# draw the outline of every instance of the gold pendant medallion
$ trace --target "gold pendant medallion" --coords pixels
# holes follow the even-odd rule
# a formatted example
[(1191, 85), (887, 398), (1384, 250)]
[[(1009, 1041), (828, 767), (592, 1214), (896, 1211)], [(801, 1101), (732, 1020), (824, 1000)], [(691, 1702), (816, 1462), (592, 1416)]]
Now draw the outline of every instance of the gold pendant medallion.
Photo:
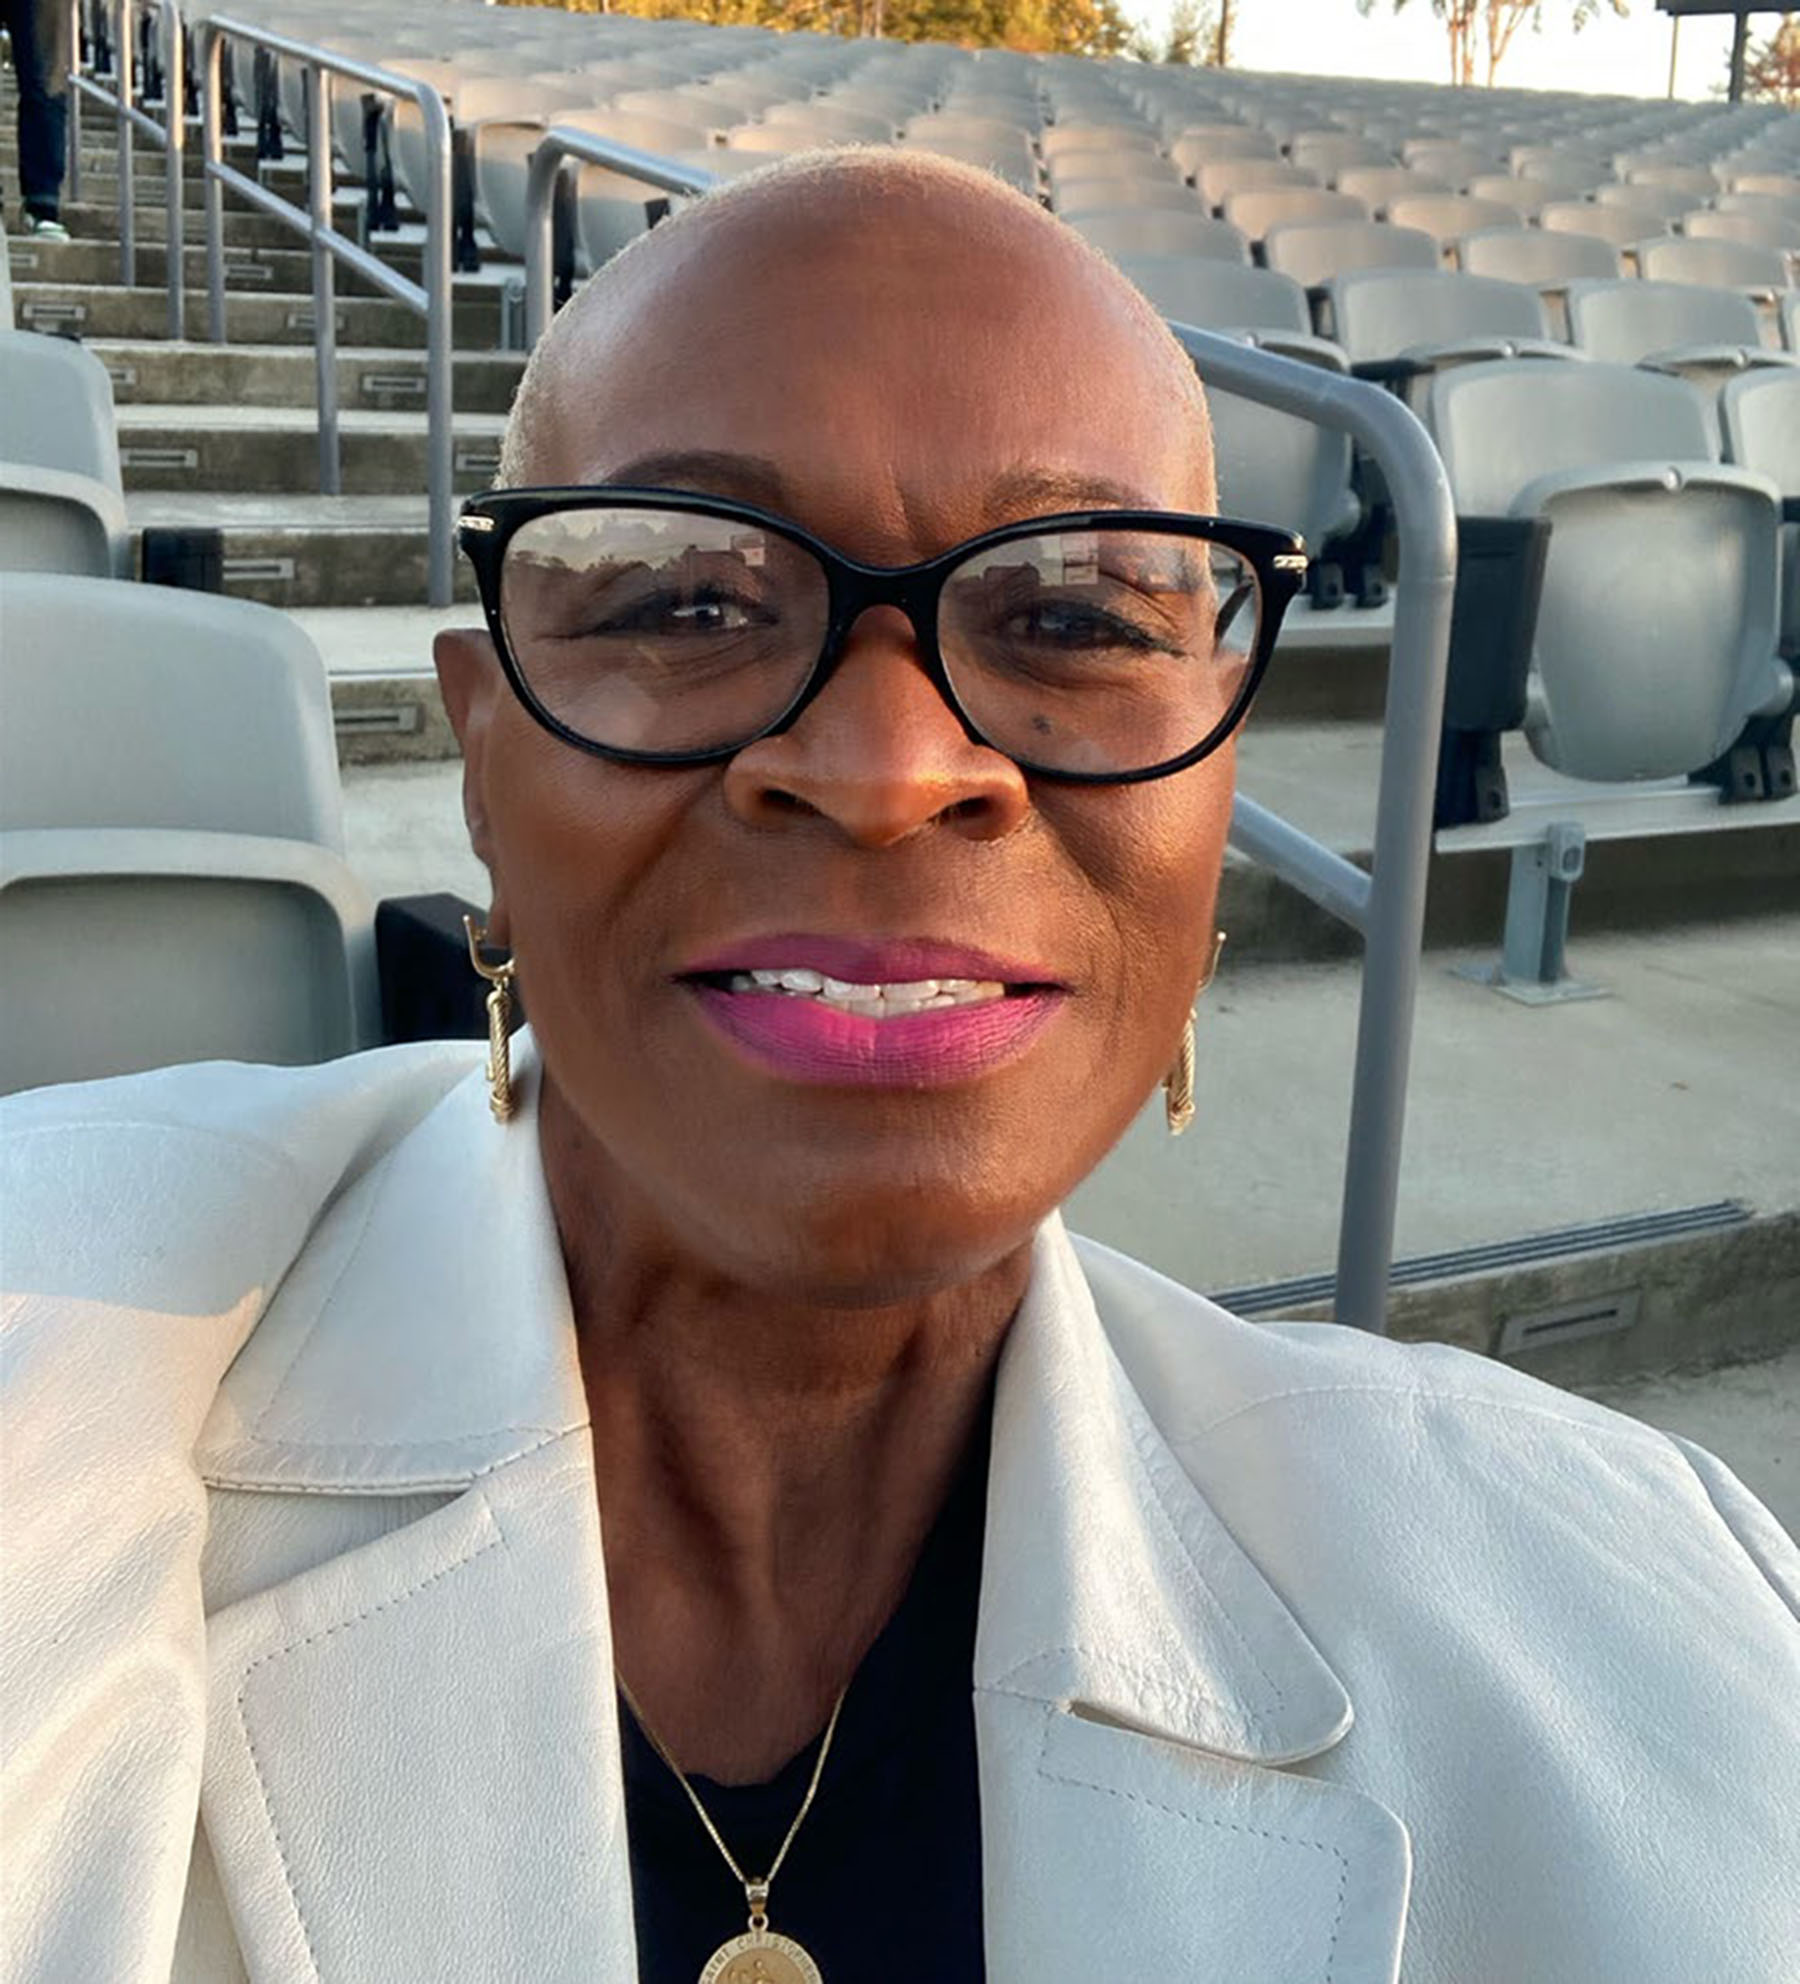
[(716, 1951), (700, 1975), (699, 1984), (824, 1984), (821, 1971), (805, 1949), (792, 1940), (759, 1927), (732, 1939)]

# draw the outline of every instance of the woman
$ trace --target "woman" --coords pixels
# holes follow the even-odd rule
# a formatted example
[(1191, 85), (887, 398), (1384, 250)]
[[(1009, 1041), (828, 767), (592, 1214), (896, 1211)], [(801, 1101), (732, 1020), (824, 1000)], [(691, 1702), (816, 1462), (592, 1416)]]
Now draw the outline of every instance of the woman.
[(1185, 1023), (1210, 966), (1236, 724), (1293, 570), (1280, 534), (1215, 527), (1205, 412), (1188, 366), (1134, 291), (1038, 209), (960, 168), (867, 154), (746, 179), (652, 234), (588, 288), (536, 354), (508, 435), (504, 493), (466, 512), (490, 627), (438, 642), (473, 842), (493, 879), (482, 964), (528, 991), (533, 1039), (492, 1083), (456, 1045), (298, 1072), (203, 1069), (24, 1100), (14, 1111), (10, 1706), (21, 1759), (8, 1797), (15, 1975), (36, 1978), (995, 1980), (1775, 1980), (1793, 1975), (1799, 1568), (1776, 1524), (1711, 1456), (1477, 1359), (1318, 1327), (1251, 1328), (1104, 1249), (1071, 1247), (1053, 1212), (1161, 1081), (1182, 1114)]

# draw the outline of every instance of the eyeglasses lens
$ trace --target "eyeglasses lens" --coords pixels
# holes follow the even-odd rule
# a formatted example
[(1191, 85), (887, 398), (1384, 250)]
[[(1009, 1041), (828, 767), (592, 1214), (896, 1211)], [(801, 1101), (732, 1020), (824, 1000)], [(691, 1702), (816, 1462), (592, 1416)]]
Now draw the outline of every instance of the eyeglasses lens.
[[(502, 626), (519, 675), (542, 708), (573, 733), (612, 749), (675, 754), (726, 750), (768, 729), (799, 696), (822, 652), (831, 610), (826, 572), (806, 548), (753, 523), (673, 509), (586, 508), (549, 513), (524, 523), (508, 542), (499, 590)], [(939, 602), (938, 647), (956, 697), (975, 728), (998, 749), (1032, 765), (1079, 775), (1141, 771), (1184, 755), (1240, 713), (1256, 650), (1262, 602), (1254, 568), (1241, 554), (1205, 539), (1152, 530), (1103, 527), (1032, 535), (974, 553), (948, 575)]]
[(823, 648), (829, 606), (826, 576), (811, 554), (781, 536), (744, 522), (676, 510), (595, 508), (552, 512), (521, 525), (508, 544), (501, 575), (500, 612), (508, 647), (530, 692), (552, 717), (582, 737), (616, 750), (678, 753), (723, 749), (754, 736), (776, 720), (798, 694)]
[(1058, 532), (1010, 542), (979, 552), (950, 576), (939, 608), (939, 645), (948, 675), (970, 720), (994, 745), (1016, 758), (1054, 771), (1095, 774), (1141, 771), (1184, 755), (1240, 713), (1256, 652), (1262, 601), (1254, 567), (1239, 553), (1206, 539), (1124, 528)]

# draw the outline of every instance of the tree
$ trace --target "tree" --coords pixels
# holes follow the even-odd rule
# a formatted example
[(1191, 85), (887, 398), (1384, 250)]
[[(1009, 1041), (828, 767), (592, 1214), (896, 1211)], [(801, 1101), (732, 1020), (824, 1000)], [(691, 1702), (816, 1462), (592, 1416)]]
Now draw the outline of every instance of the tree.
[(567, 11), (628, 13), (647, 18), (685, 18), (719, 24), (744, 24), (862, 36), (877, 34), (900, 41), (947, 41), (970, 47), (1002, 46), (1031, 52), (1102, 55), (1125, 53), (1131, 31), (1118, 0), (502, 0), (502, 4), (557, 4)]
[(1783, 13), (1776, 31), (1765, 42), (1751, 45), (1745, 68), (1745, 97), (1777, 103), (1788, 109), (1800, 108), (1800, 17)]
[[(1479, 66), (1488, 87), (1494, 86), (1498, 69), (1522, 23), (1529, 18), (1534, 32), (1541, 30), (1545, 0), (1431, 0), (1432, 12), (1445, 24), (1449, 44), (1450, 80), (1460, 86), (1473, 86)], [(1576, 32), (1606, 9), (1621, 18), (1629, 13), (1628, 0), (1572, 0), (1569, 23)], [(1357, 0), (1358, 10), (1366, 16), (1377, 11), (1381, 0)], [(1393, 0), (1394, 11), (1398, 12), (1408, 0)]]
[(1176, 0), (1163, 36), (1159, 40), (1142, 24), (1131, 33), (1127, 52), (1142, 62), (1191, 66), (1229, 66), (1231, 37), (1234, 24), (1234, 0)]

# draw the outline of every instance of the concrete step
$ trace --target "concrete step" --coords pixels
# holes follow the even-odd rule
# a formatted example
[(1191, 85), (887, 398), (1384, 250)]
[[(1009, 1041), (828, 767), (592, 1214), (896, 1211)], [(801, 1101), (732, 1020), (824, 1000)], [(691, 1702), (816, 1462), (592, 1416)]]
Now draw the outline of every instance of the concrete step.
[[(139, 490), (127, 496), (127, 513), (134, 535), (149, 527), (218, 528), (224, 533), (224, 589), (230, 595), (286, 609), (416, 607), (426, 596), (428, 577), (427, 505), (424, 496), (409, 494), (364, 496), (176, 494)], [(416, 704), (414, 686), (390, 692), (380, 686), (386, 674), (409, 675), (430, 649), (396, 634), (381, 641), (382, 667), (374, 700)], [(476, 598), (472, 571), (460, 557), (456, 562), (457, 598), (471, 602)], [(438, 749), (451, 748), (438, 711), (432, 713)], [(405, 718), (407, 738), (425, 720), (422, 714)]]
[[(63, 284), (94, 286), (126, 284), (119, 246), (116, 239), (74, 239), (67, 243), (26, 244), (11, 251), (14, 279), (47, 278)], [(274, 293), (309, 293), (311, 285), (311, 252), (300, 236), (290, 234), (284, 247), (246, 247), (227, 244), (225, 258), (226, 287)], [(160, 233), (151, 238), (140, 232), (136, 239), (132, 272), (137, 286), (160, 287), (167, 285), (167, 250)], [(204, 246), (187, 246), (183, 259), (184, 278), (191, 287), (203, 288), (209, 274)], [(341, 295), (372, 297), (382, 294), (373, 283), (340, 264), (335, 283)]]
[[(88, 344), (112, 376), (115, 402), (122, 407), (145, 402), (167, 406), (314, 407), (315, 363), (311, 348), (157, 340), (95, 340)], [(337, 373), (341, 408), (422, 409), (426, 402), (424, 353), (373, 347), (339, 347)], [(526, 362), (523, 353), (458, 353), (454, 366), (454, 402), (460, 412), (505, 414)]]
[[(159, 288), (32, 282), (14, 284), (15, 315), (21, 327), (102, 339), (150, 339), (163, 335), (167, 327), (168, 292)], [(252, 344), (311, 345), (314, 326), (310, 295), (235, 292), (228, 297), (227, 328), (230, 341)], [(425, 343), (424, 319), (401, 304), (384, 298), (340, 297), (337, 304), (338, 336), (344, 344), (418, 349)], [(453, 308), (453, 340), (458, 349), (485, 351), (499, 348), (502, 310), (498, 288), (459, 286)], [(204, 340), (207, 332), (207, 297), (203, 286), (195, 286), (185, 297), (185, 333), (189, 340)]]
[[(246, 248), (292, 249), (303, 237), (271, 215), (228, 205), (225, 217), (225, 240), (231, 245)], [(63, 203), (62, 217), (76, 242), (102, 242), (112, 245), (116, 254), (118, 213), (115, 201), (98, 202), (85, 198)], [(134, 214), (135, 234), (140, 244), (161, 244), (165, 237), (165, 212), (159, 186), (154, 195), (137, 204)], [(190, 246), (205, 244), (204, 209), (197, 194), (184, 208), (184, 235)], [(11, 242), (15, 276), (19, 275), (18, 255), (23, 243), (15, 238)], [(46, 251), (62, 244), (43, 244)], [(350, 214), (339, 218), (354, 221)]]
[[(312, 410), (280, 407), (225, 408), (136, 404), (119, 409), (120, 464), (126, 490), (171, 490), (216, 493), (288, 493), (317, 488), (317, 426)], [(425, 488), (427, 475), (426, 422), (423, 414), (355, 408), (341, 413), (340, 434), (343, 490), (352, 495), (416, 494)], [(471, 413), (457, 417), (455, 432), (456, 488), (468, 492), (487, 487), (496, 472), (504, 420), (500, 415)]]

